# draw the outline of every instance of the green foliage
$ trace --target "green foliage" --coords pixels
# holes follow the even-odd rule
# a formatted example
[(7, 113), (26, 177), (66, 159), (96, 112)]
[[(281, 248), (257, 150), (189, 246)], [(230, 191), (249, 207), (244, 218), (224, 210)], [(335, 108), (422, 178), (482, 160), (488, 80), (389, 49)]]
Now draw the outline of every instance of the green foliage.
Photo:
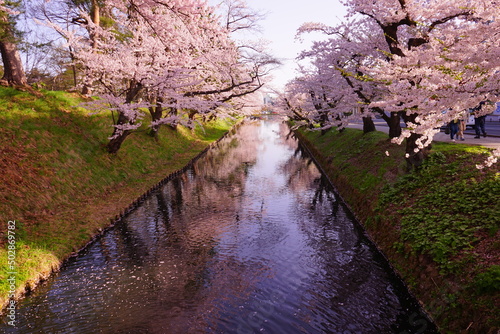
[(484, 272), (477, 275), (474, 281), (474, 287), (478, 293), (483, 294), (491, 294), (496, 293), (500, 291), (500, 265), (493, 265)]
[(401, 225), (401, 240), (409, 243), (415, 252), (429, 254), (444, 272), (454, 271), (459, 264), (453, 258), (463, 250), (472, 250), (477, 239), (477, 232), (486, 231), (491, 235), (495, 233), (500, 225), (500, 207), (497, 196), (500, 192), (500, 179), (493, 173), (486, 174), (470, 166), (464, 170), (464, 161), (474, 159), (473, 155), (464, 153), (459, 156), (453, 156), (452, 160), (440, 151), (431, 155), (420, 170), (404, 176), (392, 185), (385, 188), (380, 198), (379, 210), (391, 203), (398, 203), (398, 209), (395, 214), (400, 217)]
[[(356, 188), (366, 188), (376, 178), (378, 182), (383, 181), (383, 172), (396, 167), (397, 161), (392, 157), (388, 157), (381, 151), (381, 147), (386, 148), (392, 152), (398, 151), (402, 148), (397, 146), (388, 147), (387, 136), (380, 132), (373, 132), (365, 134), (358, 130), (346, 128), (341, 132), (331, 129), (325, 135), (318, 131), (304, 131), (303, 134), (307, 140), (313, 142), (318, 151), (334, 165), (345, 171), (344, 176), (352, 179)], [(351, 159), (366, 162), (367, 166), (371, 165), (379, 167), (367, 174), (364, 168), (358, 169), (356, 165), (350, 162)], [(360, 176), (363, 180), (359, 180)]]
[[(9, 14), (3, 11), (0, 11), (0, 39), (4, 40), (8, 40), (15, 43), (22, 36), (22, 32), (16, 28), (16, 21), (20, 13), (24, 11), (23, 4), (21, 0), (13, 0), (9, 1), (5, 1), (2, 5), (17, 12), (19, 14)], [(5, 17), (7, 18), (5, 21)]]

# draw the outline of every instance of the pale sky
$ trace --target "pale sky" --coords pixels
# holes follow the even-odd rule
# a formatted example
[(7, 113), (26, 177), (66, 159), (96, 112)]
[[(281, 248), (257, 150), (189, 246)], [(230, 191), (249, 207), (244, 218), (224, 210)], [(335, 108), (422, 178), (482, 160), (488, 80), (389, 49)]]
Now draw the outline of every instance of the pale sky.
[(263, 12), (268, 13), (265, 21), (260, 22), (263, 29), (263, 38), (272, 42), (269, 46), (275, 56), (286, 59), (286, 65), (274, 73), (275, 78), (273, 82), (278, 88), (282, 88), (290, 80), (294, 77), (294, 59), (300, 51), (307, 49), (310, 44), (310, 40), (321, 38), (321, 35), (314, 33), (302, 43), (295, 40), (296, 31), (303, 23), (310, 22), (316, 22), (323, 23), (327, 25), (336, 25), (341, 21), (345, 14), (345, 8), (340, 4), (338, 0), (247, 0), (248, 5), (252, 8)]

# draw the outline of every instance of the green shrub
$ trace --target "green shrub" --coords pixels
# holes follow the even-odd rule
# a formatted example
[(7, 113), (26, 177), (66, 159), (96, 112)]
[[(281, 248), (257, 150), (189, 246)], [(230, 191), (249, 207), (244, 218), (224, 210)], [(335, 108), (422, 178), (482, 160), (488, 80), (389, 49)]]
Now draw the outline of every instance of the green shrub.
[(477, 292), (481, 294), (488, 294), (495, 293), (500, 291), (500, 265), (493, 265), (484, 272), (477, 275), (474, 281), (474, 285)]

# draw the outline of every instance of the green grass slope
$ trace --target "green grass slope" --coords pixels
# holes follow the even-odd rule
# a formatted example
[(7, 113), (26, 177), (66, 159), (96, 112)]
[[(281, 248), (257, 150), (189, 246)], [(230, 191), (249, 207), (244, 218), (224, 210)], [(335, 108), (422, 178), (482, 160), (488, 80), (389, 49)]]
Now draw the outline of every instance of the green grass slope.
[(2, 225), (0, 240), (0, 304), (4, 305), (12, 288), (8, 280), (15, 271), (15, 294), (20, 295), (25, 287), (29, 288), (58, 268), (62, 260), (85, 244), (117, 214), (139, 196), (170, 173), (181, 168), (208, 145), (219, 138), (231, 127), (230, 123), (222, 121), (207, 124), (204, 130), (198, 129), (193, 131), (180, 127), (176, 132), (166, 127), (161, 129), (158, 142), (144, 132), (136, 133), (127, 138), (118, 154), (112, 156), (106, 152), (107, 137), (112, 133), (110, 113), (92, 114), (84, 109), (77, 107), (83, 100), (77, 95), (61, 92), (44, 92), (42, 97), (0, 86), (0, 213)]
[(340, 133), (333, 130), (322, 136), (320, 132), (300, 132), (299, 135), (325, 170), (343, 198), (347, 202), (376, 244), (384, 253), (422, 303), (444, 333), (496, 333), (500, 328), (500, 206), (500, 176), (498, 164), (488, 169), (478, 170), (475, 166), (488, 156), (489, 150), (482, 147), (450, 143), (434, 143), (432, 155), (420, 170), (405, 174), (404, 148), (390, 143), (386, 134), (379, 132), (364, 134), (359, 130), (347, 129)]

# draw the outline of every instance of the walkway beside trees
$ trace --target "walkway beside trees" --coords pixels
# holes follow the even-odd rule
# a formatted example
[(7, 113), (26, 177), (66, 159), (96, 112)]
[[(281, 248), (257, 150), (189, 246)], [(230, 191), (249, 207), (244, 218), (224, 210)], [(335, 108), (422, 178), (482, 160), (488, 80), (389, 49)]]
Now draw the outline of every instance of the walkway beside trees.
[[(466, 140), (457, 142), (456, 143), (466, 144), (473, 145), (479, 145), (490, 148), (495, 149), (500, 149), (500, 136), (494, 135), (489, 135), (486, 137), (482, 137), (478, 139), (475, 139), (474, 136), (470, 130), (467, 130), (465, 133)], [(452, 142), (449, 135), (441, 131), (434, 136), (434, 141), (445, 142)], [(376, 130), (382, 132), (389, 133), (389, 127), (381, 123), (376, 125)], [(352, 128), (363, 130), (363, 124), (359, 122), (350, 122), (347, 127)], [(488, 123), (486, 127), (488, 130)]]

